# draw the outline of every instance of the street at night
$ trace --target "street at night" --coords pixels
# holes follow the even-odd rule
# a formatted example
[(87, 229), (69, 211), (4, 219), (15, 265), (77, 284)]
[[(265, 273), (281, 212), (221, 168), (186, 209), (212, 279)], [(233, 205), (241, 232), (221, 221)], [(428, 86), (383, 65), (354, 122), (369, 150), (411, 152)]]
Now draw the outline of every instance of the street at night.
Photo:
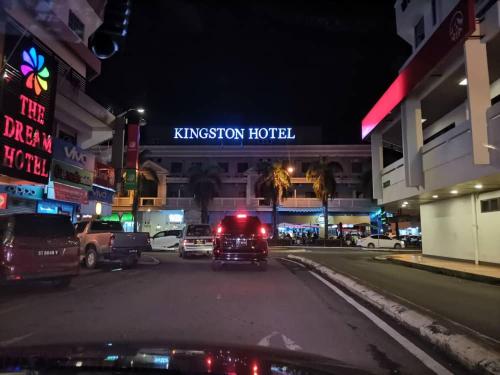
[[(114, 269), (82, 274), (68, 290), (56, 291), (42, 285), (6, 290), (1, 294), (0, 315), (3, 322), (21, 321), (23, 328), (3, 323), (0, 329), (0, 346), (25, 346), (41, 344), (65, 344), (105, 342), (139, 342), (168, 343), (183, 342), (242, 345), (254, 346), (258, 345), (319, 354), (339, 359), (380, 374), (389, 373), (421, 374), (432, 373), (424, 364), (365, 316), (319, 281), (300, 265), (279, 259), (287, 253), (276, 253), (270, 262), (268, 272), (260, 272), (253, 265), (231, 265), (216, 273), (211, 271), (209, 259), (203, 258), (182, 260), (176, 254), (152, 253), (161, 263), (157, 265), (149, 264), (140, 265), (137, 269), (124, 270)], [(426, 351), (431, 359), (442, 360), (430, 346), (401, 331), (402, 336), (408, 336)], [(459, 367), (452, 367), (454, 373), (459, 373)]]

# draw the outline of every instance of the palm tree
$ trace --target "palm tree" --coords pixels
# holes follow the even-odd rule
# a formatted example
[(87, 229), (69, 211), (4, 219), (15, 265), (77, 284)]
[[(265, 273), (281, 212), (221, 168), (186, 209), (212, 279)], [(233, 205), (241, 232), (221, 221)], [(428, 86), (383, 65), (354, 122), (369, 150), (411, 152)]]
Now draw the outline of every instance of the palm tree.
[(139, 167), (137, 178), (137, 187), (134, 192), (132, 207), (132, 211), (134, 232), (137, 232), (138, 226), (138, 220), (137, 216), (139, 207), (140, 199), (144, 194), (148, 187), (150, 182), (154, 182), (156, 185), (160, 182), (157, 173), (153, 169), (146, 167), (141, 166), (149, 159), (150, 150), (142, 150), (139, 155)]
[(201, 209), (201, 223), (208, 223), (208, 207), (213, 198), (217, 196), (221, 187), (220, 168), (216, 165), (211, 163), (201, 164), (193, 164), (188, 171), (190, 188), (194, 196), (195, 201)]
[(323, 208), (325, 230), (324, 239), (328, 239), (328, 199), (334, 196), (336, 191), (336, 183), (334, 173), (334, 162), (327, 162), (323, 156), (318, 162), (312, 164), (306, 173), (306, 180), (313, 183), (313, 189), (317, 198), (321, 200)]
[(255, 184), (256, 195), (269, 199), (272, 203), (272, 216), (273, 238), (278, 238), (277, 211), (277, 207), (285, 195), (286, 190), (291, 186), (291, 181), (290, 176), (285, 166), (282, 162), (278, 162), (272, 163), (268, 161), (261, 161), (257, 166), (257, 170), (259, 176)]

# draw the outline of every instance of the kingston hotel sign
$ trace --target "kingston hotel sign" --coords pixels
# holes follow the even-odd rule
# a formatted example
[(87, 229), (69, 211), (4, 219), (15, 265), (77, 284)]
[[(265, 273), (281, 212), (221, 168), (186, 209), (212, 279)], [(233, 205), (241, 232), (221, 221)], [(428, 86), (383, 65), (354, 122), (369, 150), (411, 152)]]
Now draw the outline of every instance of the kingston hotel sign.
[(14, 23), (8, 22), (6, 26), (5, 45), (5, 55), (9, 59), (1, 71), (0, 106), (0, 174), (29, 181), (46, 184), (48, 180), (53, 149), (52, 140), (53, 120), (57, 71), (57, 64), (51, 52), (35, 39), (25, 34)]
[(179, 128), (173, 128), (173, 139), (178, 140), (207, 141), (215, 141), (219, 140), (224, 141), (249, 142), (274, 142), (295, 140), (296, 137), (293, 128), (287, 127), (250, 127), (246, 128), (234, 127), (181, 127)]

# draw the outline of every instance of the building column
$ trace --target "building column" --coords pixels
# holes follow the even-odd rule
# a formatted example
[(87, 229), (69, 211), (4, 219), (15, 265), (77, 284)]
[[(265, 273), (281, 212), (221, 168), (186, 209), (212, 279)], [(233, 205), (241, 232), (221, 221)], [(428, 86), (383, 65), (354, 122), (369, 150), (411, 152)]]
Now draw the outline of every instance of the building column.
[(382, 135), (379, 130), (374, 130), (371, 135), (371, 148), (372, 170), (372, 177), (373, 199), (383, 199), (382, 184), (382, 177), (381, 173), (383, 169), (383, 148)]
[(419, 99), (413, 97), (409, 97), (401, 104), (401, 119), (402, 133), (403, 153), (406, 184), (407, 187), (418, 187), (424, 185), (422, 157), (423, 137), (421, 108)]
[(157, 177), (159, 177), (157, 192), (157, 197), (160, 198), (167, 200), (166, 199), (167, 188), (166, 185), (167, 181), (167, 177), (165, 174), (161, 174)]
[(255, 197), (254, 180), (253, 176), (255, 175), (251, 173), (248, 173), (247, 175), (246, 192), (246, 203), (247, 207), (250, 207), (251, 205), (251, 199)]
[[(486, 110), (491, 106), (490, 93), (489, 77), (486, 45), (482, 43), (478, 34), (478, 30), (472, 37), (465, 41), (464, 49), (467, 83), (468, 103), (470, 116), (472, 140), (473, 156), (474, 164), (490, 164), (489, 151), (485, 146), (488, 142)], [(476, 25), (477, 29), (480, 25)]]

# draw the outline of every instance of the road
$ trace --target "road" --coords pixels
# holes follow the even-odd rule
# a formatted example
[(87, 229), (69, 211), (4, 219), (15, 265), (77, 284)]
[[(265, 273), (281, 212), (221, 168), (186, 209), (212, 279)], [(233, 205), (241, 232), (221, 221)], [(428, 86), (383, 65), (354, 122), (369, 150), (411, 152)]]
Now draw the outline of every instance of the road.
[[(272, 255), (267, 272), (260, 272), (250, 265), (238, 265), (225, 268), (220, 272), (212, 272), (208, 259), (180, 259), (175, 254), (153, 253), (161, 262), (157, 265), (142, 265), (135, 269), (86, 273), (75, 279), (68, 289), (58, 290), (42, 284), (16, 288), (4, 288), (0, 293), (0, 346), (110, 342), (160, 342), (185, 341), (227, 344), (261, 345), (313, 353), (339, 359), (380, 374), (422, 374), (433, 373), (424, 364), (338, 294), (333, 291), (305, 269), (295, 264), (278, 259), (282, 254)], [(423, 350), (435, 361), (448, 368), (453, 373), (464, 373), (460, 368), (443, 359), (430, 348), (398, 327), (393, 328)]]
[(412, 303), (430, 312), (438, 318), (445, 318), (457, 323), (464, 328), (488, 337), (490, 341), (500, 343), (500, 326), (498, 322), (500, 315), (500, 286), (473, 281), (403, 266), (387, 261), (377, 261), (373, 257), (392, 253), (376, 251), (366, 251), (352, 248), (340, 249), (297, 248), (293, 254), (303, 256), (330, 267), (339, 272), (357, 279), (371, 288)]

